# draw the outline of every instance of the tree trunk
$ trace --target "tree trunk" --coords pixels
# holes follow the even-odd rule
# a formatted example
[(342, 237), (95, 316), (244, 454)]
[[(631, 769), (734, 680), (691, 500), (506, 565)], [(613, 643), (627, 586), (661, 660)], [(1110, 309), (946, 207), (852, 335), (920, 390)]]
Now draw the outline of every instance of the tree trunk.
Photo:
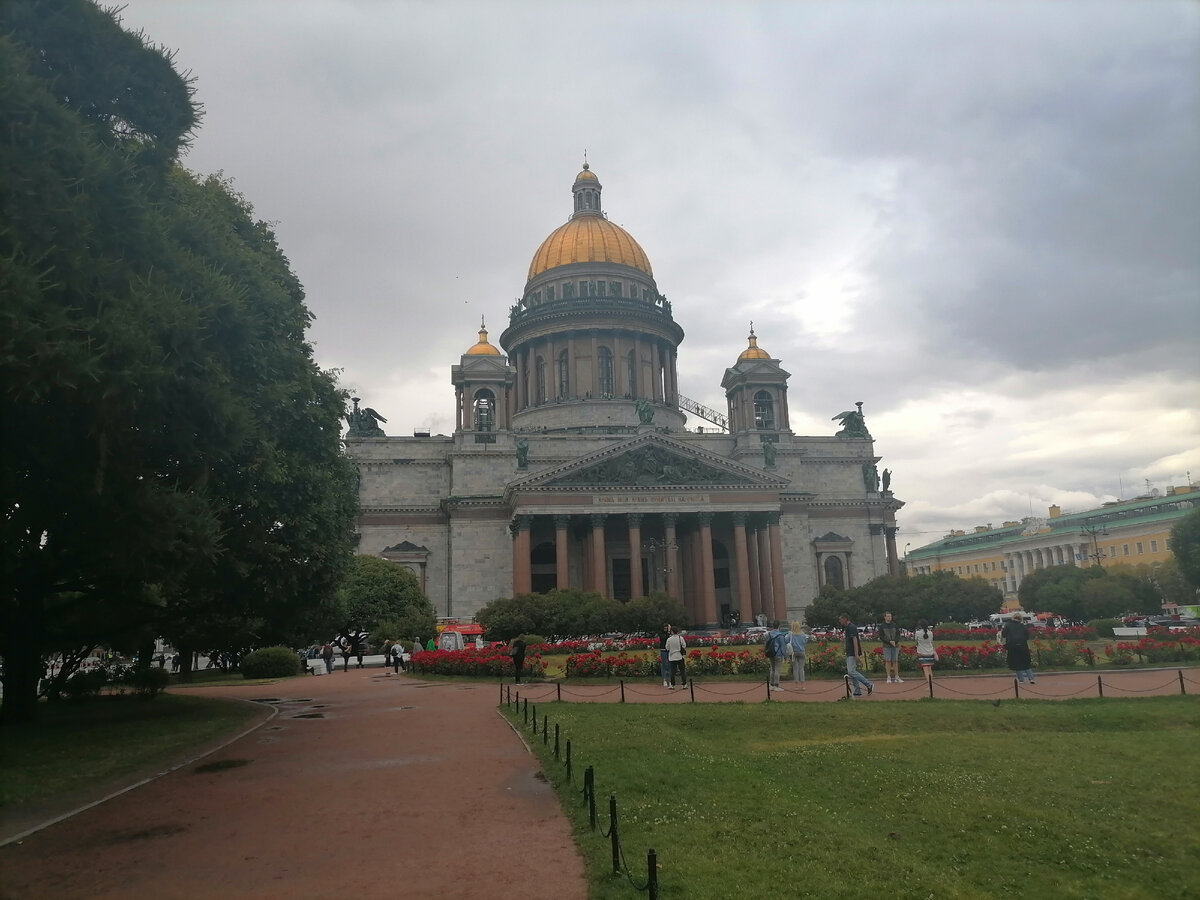
[(38, 616), (18, 598), (15, 622), (6, 622), (3, 631), (3, 643), (0, 647), (4, 660), (3, 698), (0, 704), (0, 722), (7, 724), (33, 721), (36, 717), (38, 702), (38, 683), (45, 672), (39, 648), (40, 629), (36, 627)]
[(193, 679), (193, 648), (187, 644), (182, 644), (176, 648), (180, 658), (179, 682), (183, 683), (191, 683)]

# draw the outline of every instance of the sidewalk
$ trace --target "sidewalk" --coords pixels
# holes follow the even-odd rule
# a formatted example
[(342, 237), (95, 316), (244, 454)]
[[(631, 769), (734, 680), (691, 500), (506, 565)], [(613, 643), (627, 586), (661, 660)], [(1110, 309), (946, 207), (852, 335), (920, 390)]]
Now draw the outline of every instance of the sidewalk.
[[(570, 900), (587, 896), (583, 867), (555, 794), (540, 776), (536, 762), (497, 712), (498, 686), (419, 682), (375, 668), (285, 681), (276, 685), (193, 688), (194, 693), (250, 699), (275, 698), (279, 714), (266, 725), (210, 756), (0, 850), (0, 898), (126, 898), (143, 894), (156, 898), (316, 898), (379, 894), (421, 898), (494, 898), (500, 896)], [(196, 766), (223, 760), (232, 766), (200, 774)]]

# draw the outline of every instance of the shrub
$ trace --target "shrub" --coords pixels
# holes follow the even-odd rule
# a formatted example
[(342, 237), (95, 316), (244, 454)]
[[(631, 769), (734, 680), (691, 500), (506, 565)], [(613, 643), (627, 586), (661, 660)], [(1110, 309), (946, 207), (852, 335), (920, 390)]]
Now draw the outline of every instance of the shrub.
[(1101, 638), (1114, 638), (1113, 628), (1122, 626), (1122, 620), (1118, 619), (1096, 619), (1087, 623), (1087, 627), (1095, 630), (1096, 635)]
[(134, 690), (135, 694), (149, 698), (153, 698), (166, 687), (169, 682), (169, 676), (165, 668), (155, 667), (131, 668), (121, 676), (120, 683), (128, 686)]
[(89, 671), (77, 671), (67, 680), (62, 689), (62, 696), (71, 701), (77, 701), (87, 697), (95, 697), (109, 681), (109, 674), (105, 668), (96, 668)]
[[(513, 673), (513, 664), (504, 648), (486, 648), (478, 651), (472, 647), (461, 651), (424, 651), (414, 654), (408, 670), (415, 673), (455, 675), (463, 675), (475, 677), (505, 677)], [(527, 650), (524, 667), (525, 677), (538, 678), (544, 676), (546, 667), (540, 655)]]
[(299, 657), (295, 651), (287, 647), (277, 646), (258, 649), (246, 655), (241, 662), (241, 671), (244, 678), (272, 678), (293, 676), (299, 674)]

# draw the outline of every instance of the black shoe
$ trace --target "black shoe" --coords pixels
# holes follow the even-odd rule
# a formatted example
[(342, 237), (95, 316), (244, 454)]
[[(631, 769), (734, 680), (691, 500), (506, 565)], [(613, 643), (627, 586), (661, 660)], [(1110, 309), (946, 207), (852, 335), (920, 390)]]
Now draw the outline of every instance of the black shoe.
[(872, 694), (874, 690), (874, 685), (872, 684), (868, 684), (867, 687), (867, 692), (868, 696)]

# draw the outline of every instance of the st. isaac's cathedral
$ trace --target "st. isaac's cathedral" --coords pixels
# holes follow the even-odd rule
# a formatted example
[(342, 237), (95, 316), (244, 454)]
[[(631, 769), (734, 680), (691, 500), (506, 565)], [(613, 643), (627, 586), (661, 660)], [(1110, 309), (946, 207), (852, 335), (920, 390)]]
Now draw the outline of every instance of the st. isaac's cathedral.
[(467, 617), (495, 598), (570, 586), (623, 600), (662, 590), (684, 601), (695, 626), (765, 618), (796, 619), (824, 584), (852, 587), (897, 570), (895, 513), (902, 505), (890, 492), (890, 472), (880, 473), (861, 403), (833, 417), (830, 436), (796, 436), (789, 427), (787, 372), (750, 332), (745, 348), (730, 347), (732, 366), (723, 371), (726, 411), (711, 410), (678, 393), (677, 358), (684, 334), (640, 244), (602, 212), (600, 181), (585, 163), (572, 185), (573, 213), (535, 249), (523, 290), (495, 347), (485, 327), (450, 372), (457, 400), (454, 435), (385, 436), (373, 410), (353, 408), (346, 445), (360, 476), (359, 552), (388, 558), (415, 571), (439, 615)]

